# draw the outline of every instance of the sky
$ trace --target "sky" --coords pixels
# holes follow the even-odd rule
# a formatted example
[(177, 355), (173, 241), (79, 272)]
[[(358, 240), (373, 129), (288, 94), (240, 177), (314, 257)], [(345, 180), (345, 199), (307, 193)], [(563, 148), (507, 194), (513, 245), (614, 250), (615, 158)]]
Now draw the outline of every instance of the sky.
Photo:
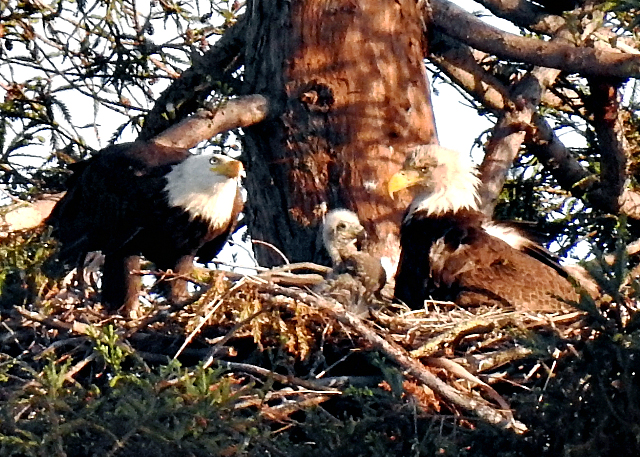
[[(442, 146), (459, 151), (464, 154), (472, 154), (473, 160), (477, 163), (482, 159), (482, 151), (480, 147), (474, 144), (479, 135), (492, 127), (492, 123), (488, 118), (480, 116), (463, 98), (452, 86), (439, 81), (432, 90), (432, 99), (439, 141)], [(99, 139), (86, 130), (86, 139), (90, 145), (98, 149), (105, 146), (110, 138), (113, 131), (123, 122), (123, 118), (102, 107), (96, 117), (99, 124)], [(513, 33), (518, 33), (517, 28), (507, 21), (493, 17), (483, 8), (472, 0), (455, 0), (458, 5), (472, 12), (484, 12), (483, 20), (493, 25)], [(69, 103), (76, 124), (87, 123), (87, 115), (93, 117), (92, 101), (88, 97), (74, 95), (75, 99)], [(128, 130), (122, 138), (122, 142), (135, 139), (132, 131)], [(157, 30), (155, 39), (162, 41), (158, 36), (161, 32)], [(42, 148), (48, 151), (48, 144), (44, 143)], [(87, 108), (78, 110), (76, 106), (83, 106)], [(153, 89), (160, 91), (160, 84)]]

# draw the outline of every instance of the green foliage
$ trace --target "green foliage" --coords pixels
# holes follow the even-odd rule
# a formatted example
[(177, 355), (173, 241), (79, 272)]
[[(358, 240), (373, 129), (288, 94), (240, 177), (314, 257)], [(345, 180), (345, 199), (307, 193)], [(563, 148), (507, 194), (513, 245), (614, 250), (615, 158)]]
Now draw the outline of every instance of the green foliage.
[(637, 271), (630, 270), (625, 242), (627, 235), (623, 218), (615, 234), (618, 239), (614, 262), (607, 261), (599, 252), (596, 259), (586, 266), (603, 293), (603, 297), (595, 301), (586, 296), (578, 306), (588, 313), (588, 319), (582, 330), (582, 338), (572, 342), (579, 355), (561, 361), (554, 376), (546, 389), (518, 397), (518, 410), (532, 426), (533, 435), (538, 442), (547, 443), (548, 455), (636, 457), (640, 448), (640, 373), (638, 369), (640, 357), (640, 312), (638, 307), (640, 284)]
[[(4, 377), (13, 380), (7, 388), (8, 399), (0, 408), (3, 425), (0, 429), (0, 454), (4, 456), (81, 455), (94, 456), (117, 455), (242, 455), (248, 449), (261, 447), (259, 443), (252, 445), (252, 438), (260, 442), (261, 437), (256, 427), (258, 419), (235, 409), (239, 396), (254, 391), (250, 386), (238, 388), (219, 370), (205, 369), (185, 370), (176, 362), (153, 371), (140, 364), (126, 373), (121, 369), (122, 353), (116, 350), (109, 331), (105, 331), (103, 343), (96, 344), (94, 354), (102, 356), (113, 378), (106, 385), (97, 377), (88, 377), (86, 384), (82, 385), (70, 378), (71, 359), (61, 362), (50, 356), (38, 374), (20, 364), (16, 359), (7, 359), (2, 365), (0, 372)], [(118, 365), (109, 365), (109, 360), (115, 360)]]
[(49, 281), (42, 271), (42, 266), (52, 253), (54, 248), (47, 234), (35, 232), (24, 233), (16, 233), (2, 240), (0, 244), (0, 309), (19, 305), (23, 305), (36, 300), (40, 289)]
[(40, 169), (58, 169), (66, 161), (57, 156), (60, 151), (76, 160), (104, 146), (101, 142), (110, 138), (119, 141), (129, 128), (133, 134), (140, 128), (142, 118), (152, 106), (161, 91), (205, 52), (226, 29), (236, 21), (241, 7), (240, 3), (226, 0), (198, 0), (190, 2), (161, 1), (144, 4), (129, 0), (86, 0), (79, 2), (32, 2), (0, 1), (0, 164), (6, 167), (0, 179), (0, 185), (15, 195), (19, 195), (35, 187), (46, 192), (48, 183), (32, 179)]
[(538, 442), (547, 444), (547, 455), (588, 456), (598, 457), (605, 456), (631, 457), (637, 455), (640, 448), (640, 375), (637, 368), (640, 355), (640, 334), (636, 331), (631, 333), (595, 332), (593, 339), (578, 347), (580, 355), (560, 363), (556, 368), (557, 372), (544, 391), (535, 391), (519, 397), (516, 407), (522, 418), (531, 426), (533, 435)]
[[(101, 331), (94, 329), (93, 348), (87, 357), (97, 356), (100, 362), (86, 373), (77, 373), (70, 358), (58, 360), (52, 353), (42, 358), (40, 372), (15, 359), (4, 356), (0, 368), (0, 377), (7, 382), (3, 390), (5, 401), (0, 406), (0, 455), (7, 456), (187, 456), (236, 455), (259, 456), (267, 455), (308, 456), (402, 456), (467, 455), (454, 421), (427, 414), (389, 391), (381, 389), (353, 389), (319, 407), (300, 409), (286, 425), (268, 420), (255, 408), (241, 406), (245, 398), (264, 398), (269, 382), (260, 390), (251, 383), (242, 382), (218, 369), (184, 368), (176, 361), (152, 369), (141, 362), (125, 366), (133, 354), (118, 350), (117, 337), (107, 328)], [(494, 455), (477, 450), (475, 456)], [(467, 441), (471, 436), (468, 431), (462, 434)], [(505, 434), (501, 439), (508, 445)]]

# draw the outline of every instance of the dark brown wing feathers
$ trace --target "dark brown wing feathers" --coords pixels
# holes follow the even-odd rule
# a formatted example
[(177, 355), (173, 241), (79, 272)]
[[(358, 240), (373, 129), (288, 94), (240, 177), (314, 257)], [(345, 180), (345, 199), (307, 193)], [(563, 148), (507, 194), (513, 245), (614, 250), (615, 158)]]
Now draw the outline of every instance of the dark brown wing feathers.
[[(67, 193), (57, 204), (47, 221), (53, 228), (53, 236), (59, 240), (61, 247), (58, 258), (61, 263), (73, 267), (80, 264), (87, 252), (101, 250), (106, 256), (105, 274), (103, 278), (103, 299), (112, 310), (126, 303), (128, 307), (137, 302), (137, 280), (128, 273), (136, 255), (143, 255), (160, 269), (185, 274), (191, 269), (194, 257), (198, 256), (203, 261), (209, 261), (217, 254), (235, 227), (237, 215), (242, 210), (242, 200), (238, 191), (231, 222), (213, 231), (206, 221), (190, 218), (189, 214), (178, 207), (168, 207), (164, 190), (166, 183), (165, 176), (175, 164), (184, 159), (188, 151), (139, 143), (108, 147), (92, 158), (74, 166), (74, 173), (69, 179)], [(186, 294), (186, 282), (174, 280), (171, 286), (172, 298)]]
[(564, 300), (577, 301), (579, 296), (567, 278), (560, 264), (550, 265), (551, 259), (546, 257), (543, 263), (528, 253), (513, 248), (505, 242), (490, 235), (481, 228), (482, 216), (475, 211), (462, 211), (454, 215), (453, 213), (436, 218), (416, 213), (403, 224), (401, 235), (402, 252), (396, 282), (396, 297), (413, 307), (422, 307), (424, 300), (429, 298), (454, 301), (462, 306), (483, 305), (498, 305), (530, 310), (558, 310), (568, 306)]
[(154, 200), (160, 194), (165, 183), (163, 176), (170, 169), (170, 165), (150, 168), (140, 161), (129, 157), (126, 149), (120, 145), (107, 148), (92, 158), (78, 164), (68, 182), (68, 191), (57, 204), (46, 222), (54, 228), (53, 235), (59, 240), (62, 247), (60, 254), (61, 261), (72, 262), (88, 251), (101, 250), (106, 254), (120, 250), (138, 233), (141, 221), (149, 218), (149, 209), (155, 204)]
[(492, 237), (484, 232), (479, 231), (476, 237), (467, 244), (461, 245), (458, 249), (450, 251), (449, 263), (459, 268), (462, 264), (469, 266), (456, 274), (450, 271), (443, 272), (433, 271), (432, 274), (436, 277), (441, 274), (449, 274), (449, 281), (453, 280), (451, 285), (458, 290), (457, 303), (463, 306), (478, 304), (490, 304), (507, 305), (520, 309), (554, 311), (568, 306), (563, 300), (577, 301), (580, 297), (566, 278), (559, 274), (557, 270), (510, 246), (502, 240)]

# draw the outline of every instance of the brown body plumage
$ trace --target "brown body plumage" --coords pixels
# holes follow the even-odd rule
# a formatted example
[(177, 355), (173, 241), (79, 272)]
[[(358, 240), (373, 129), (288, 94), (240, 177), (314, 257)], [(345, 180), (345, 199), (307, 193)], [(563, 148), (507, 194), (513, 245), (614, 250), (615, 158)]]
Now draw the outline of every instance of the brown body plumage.
[(437, 146), (419, 146), (410, 153), (403, 171), (393, 177), (389, 185), (391, 192), (413, 185), (420, 186), (422, 191), (413, 201), (403, 221), (401, 229), (401, 256), (396, 277), (395, 297), (414, 308), (422, 307), (425, 299), (451, 300), (462, 306), (497, 305), (519, 309), (552, 311), (568, 307), (567, 301), (577, 301), (580, 297), (568, 279), (568, 274), (548, 251), (508, 229), (509, 243), (495, 235), (500, 232), (495, 223), (487, 224), (486, 218), (478, 210), (477, 187), (479, 183), (474, 167), (464, 163), (456, 152), (446, 150)]
[[(188, 274), (192, 270), (194, 257), (203, 262), (210, 261), (220, 250), (235, 227), (238, 213), (242, 210), (242, 201), (238, 186), (238, 179), (242, 169), (240, 162), (224, 156), (190, 156), (166, 164), (151, 166), (126, 144), (107, 148), (90, 159), (75, 165), (66, 195), (59, 201), (48, 220), (61, 246), (58, 258), (62, 263), (72, 267), (80, 265), (88, 252), (101, 250), (105, 256), (102, 281), (102, 301), (108, 308), (113, 310), (125, 305), (128, 310), (134, 309), (138, 301), (139, 277), (130, 271), (138, 266), (136, 256), (142, 255), (155, 264), (158, 269), (171, 270), (178, 275)], [(167, 284), (169, 299), (179, 301), (187, 297), (187, 280), (173, 277)]]

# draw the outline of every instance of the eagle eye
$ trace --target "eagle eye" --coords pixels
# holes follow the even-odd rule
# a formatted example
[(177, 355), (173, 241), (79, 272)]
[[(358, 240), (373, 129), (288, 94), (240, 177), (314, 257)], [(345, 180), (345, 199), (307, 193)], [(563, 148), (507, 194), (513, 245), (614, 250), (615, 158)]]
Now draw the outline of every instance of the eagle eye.
[(339, 222), (336, 227), (337, 227), (338, 230), (344, 230), (346, 227), (346, 223), (343, 222)]
[(216, 156), (212, 156), (209, 160), (209, 163), (212, 165), (218, 165), (221, 163), (221, 159), (220, 158)]

